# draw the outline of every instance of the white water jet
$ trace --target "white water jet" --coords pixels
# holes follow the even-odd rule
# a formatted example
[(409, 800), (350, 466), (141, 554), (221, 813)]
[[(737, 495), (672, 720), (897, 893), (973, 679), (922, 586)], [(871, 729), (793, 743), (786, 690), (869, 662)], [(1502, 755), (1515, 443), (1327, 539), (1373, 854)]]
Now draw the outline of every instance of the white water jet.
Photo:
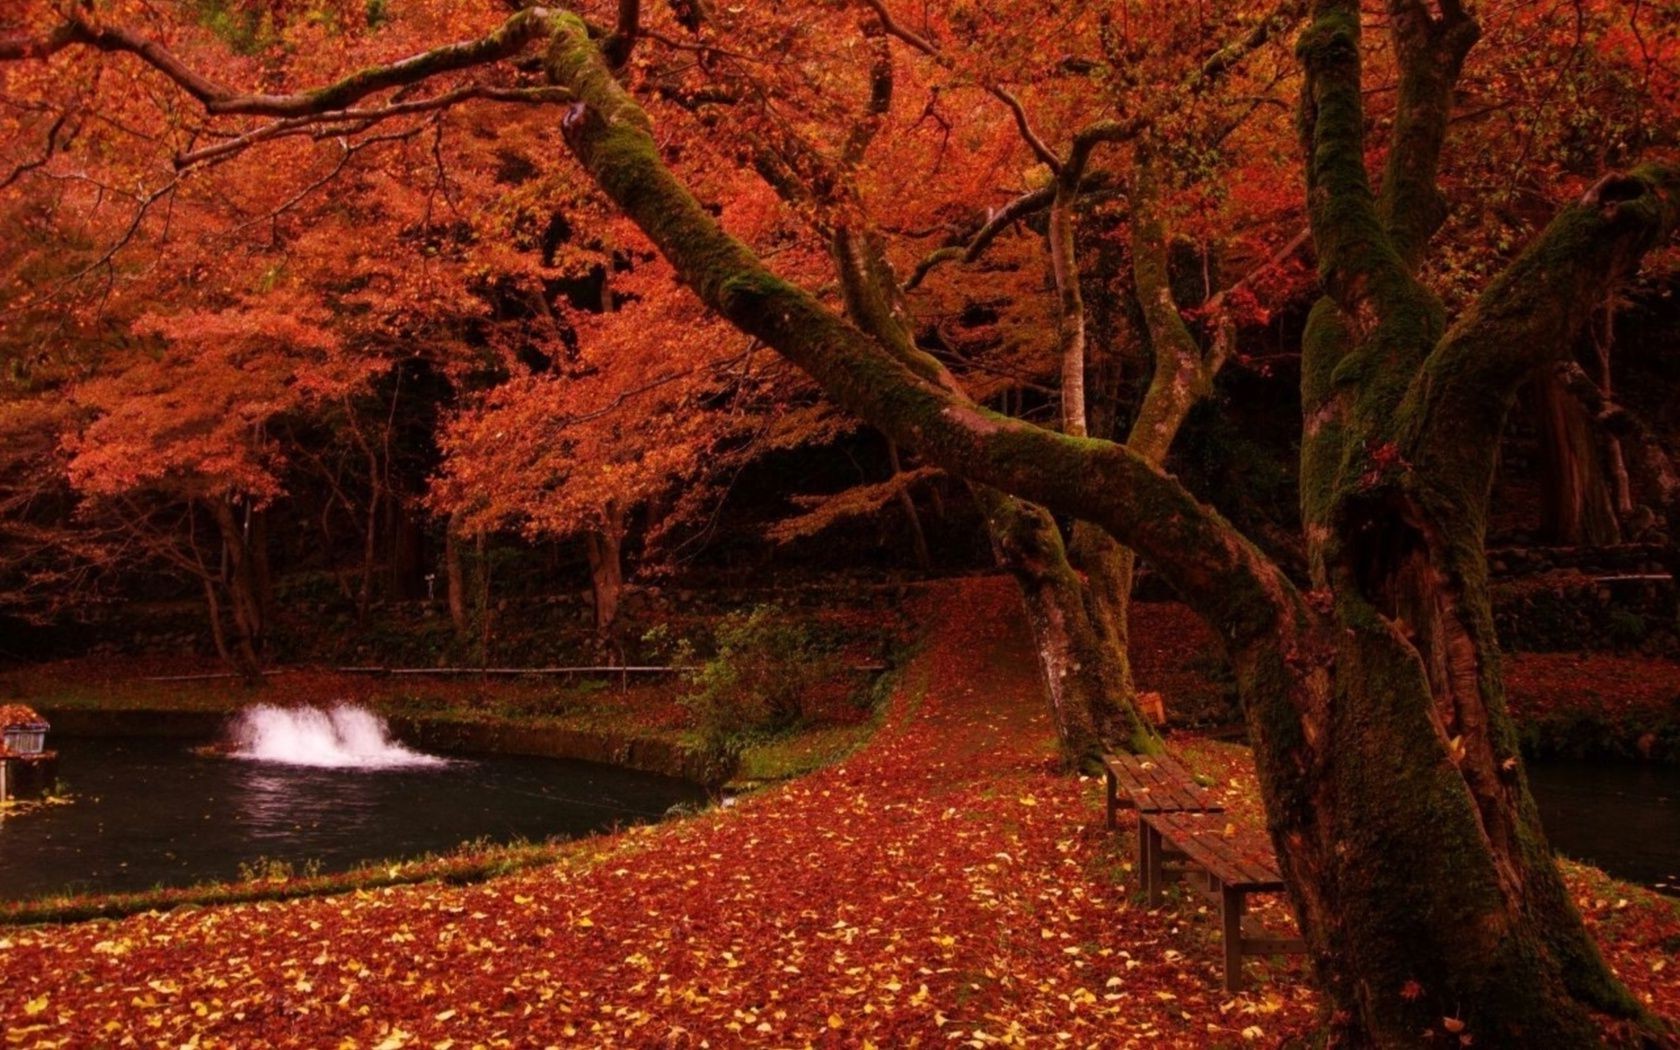
[(340, 704), (327, 709), (309, 707), (289, 708), (262, 703), (241, 712), (231, 727), (235, 757), (276, 763), (327, 768), (392, 768), (446, 765), (447, 759), (416, 752), (391, 739), (385, 719), (362, 707)]

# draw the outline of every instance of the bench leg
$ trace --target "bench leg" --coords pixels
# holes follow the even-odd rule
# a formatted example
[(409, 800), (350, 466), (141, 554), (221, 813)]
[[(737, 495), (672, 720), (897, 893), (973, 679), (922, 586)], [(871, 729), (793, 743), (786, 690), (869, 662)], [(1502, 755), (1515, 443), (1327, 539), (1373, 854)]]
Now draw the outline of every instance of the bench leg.
[(1139, 827), (1140, 853), (1144, 875), (1144, 884), (1147, 904), (1152, 907), (1159, 905), (1164, 882), (1162, 867), (1162, 843), (1160, 833), (1151, 825), (1142, 819), (1140, 814)]
[(1117, 830), (1118, 792), (1117, 780), (1112, 772), (1105, 770), (1106, 788), (1106, 806), (1107, 826), (1110, 830)]
[(1243, 985), (1242, 921), (1247, 897), (1243, 892), (1221, 885), (1220, 892), (1225, 964), (1225, 987), (1228, 992), (1239, 992)]

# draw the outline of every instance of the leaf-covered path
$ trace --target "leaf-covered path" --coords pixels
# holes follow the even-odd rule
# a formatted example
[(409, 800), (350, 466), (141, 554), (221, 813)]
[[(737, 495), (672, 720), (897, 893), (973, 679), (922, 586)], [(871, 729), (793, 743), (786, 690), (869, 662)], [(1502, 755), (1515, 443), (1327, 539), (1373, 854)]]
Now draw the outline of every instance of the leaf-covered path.
[(1218, 1014), (1207, 966), (1188, 966), (1169, 920), (1129, 906), (1107, 835), (1092, 826), (1091, 785), (1051, 773), (1051, 735), (1011, 588), (992, 580), (929, 596), (932, 631), (872, 745), (840, 766), (689, 821), (581, 844), (572, 862), (471, 887), (422, 886), (319, 900), (196, 911), (0, 934), (0, 1017), (11, 1045), (331, 1045), (737, 1045), (930, 1045), (1031, 1036), (1077, 1045), (1174, 1040), (1205, 1046), (1211, 1014), (1233, 1040), (1255, 1020), (1246, 1005)]
[(1315, 998), (1289, 971), (1235, 999), (1220, 991), (1208, 923), (1194, 900), (1152, 913), (1133, 902), (1128, 839), (1101, 830), (1095, 783), (1053, 774), (1051, 737), (1013, 589), (999, 580), (937, 586), (927, 597), (928, 643), (906, 673), (884, 728), (868, 747), (837, 767), (690, 820), (580, 843), (564, 863), (468, 887), (416, 886), (324, 899), (154, 914), (118, 922), (0, 932), (0, 1023), (7, 1046), (738, 1046), (1172, 1046), (1271, 1045), (1310, 1026)]

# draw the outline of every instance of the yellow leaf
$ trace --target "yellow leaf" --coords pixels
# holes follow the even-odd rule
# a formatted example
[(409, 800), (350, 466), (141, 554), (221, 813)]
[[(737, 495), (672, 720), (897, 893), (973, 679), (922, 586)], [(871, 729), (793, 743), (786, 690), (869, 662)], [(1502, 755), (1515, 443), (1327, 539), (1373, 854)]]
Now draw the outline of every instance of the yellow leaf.
[(49, 997), (46, 995), (25, 1002), (24, 1011), (26, 1015), (33, 1016), (40, 1014), (45, 1010), (49, 1002)]
[(830, 1014), (827, 1020), (827, 1024), (832, 1029), (841, 1029), (844, 1025), (844, 1020), (837, 1014)]

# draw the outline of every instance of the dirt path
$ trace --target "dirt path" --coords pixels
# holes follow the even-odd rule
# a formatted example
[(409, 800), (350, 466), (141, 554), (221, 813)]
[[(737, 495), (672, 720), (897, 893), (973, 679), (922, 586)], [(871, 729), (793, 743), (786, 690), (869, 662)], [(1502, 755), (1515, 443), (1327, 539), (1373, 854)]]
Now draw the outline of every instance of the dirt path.
[(726, 1046), (1163, 1045), (1206, 1046), (1275, 1038), (1308, 1021), (1312, 998), (1292, 982), (1231, 1001), (1219, 990), (1203, 923), (1129, 904), (1128, 850), (1096, 827), (1095, 784), (1052, 774), (1052, 741), (1013, 589), (999, 580), (942, 586), (927, 600), (931, 635), (896, 696), (887, 727), (859, 755), (829, 770), (690, 821), (584, 842), (566, 863), (469, 887), (417, 886), (329, 899), (149, 915), (119, 922), (0, 933), (0, 1020), (9, 1046)]

